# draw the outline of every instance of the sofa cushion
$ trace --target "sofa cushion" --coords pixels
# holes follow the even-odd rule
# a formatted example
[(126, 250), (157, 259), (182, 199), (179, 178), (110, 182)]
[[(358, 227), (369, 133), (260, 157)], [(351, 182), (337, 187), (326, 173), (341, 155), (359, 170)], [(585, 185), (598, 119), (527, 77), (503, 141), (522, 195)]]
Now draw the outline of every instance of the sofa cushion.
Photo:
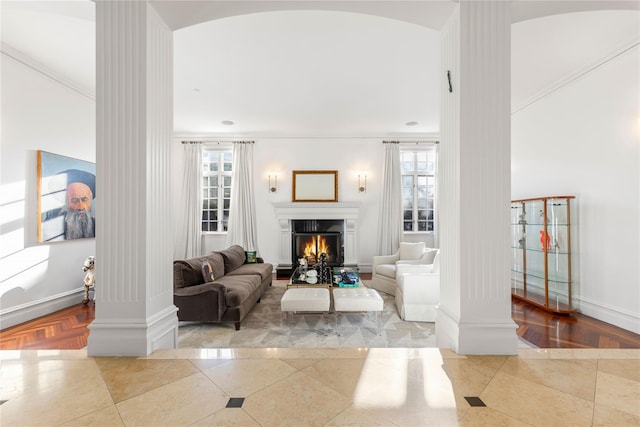
[(173, 262), (174, 282), (174, 288), (181, 288), (198, 285), (204, 283), (202, 275), (200, 269), (195, 269), (186, 261), (182, 260), (178, 260)]
[(381, 264), (377, 266), (375, 272), (376, 274), (391, 278), (395, 278), (396, 272), (396, 265), (394, 264)]
[(258, 275), (262, 281), (263, 281), (273, 274), (273, 268), (272, 264), (268, 263), (255, 263), (253, 264), (244, 264), (232, 271), (228, 274), (229, 276), (244, 275)]
[(216, 252), (212, 252), (206, 256), (206, 260), (211, 264), (213, 274), (215, 278), (222, 277), (225, 273), (224, 257), (220, 253)]
[(233, 245), (228, 248), (219, 252), (219, 254), (223, 257), (224, 261), (224, 274), (227, 274), (234, 270), (245, 263), (245, 253), (244, 248), (238, 245)]
[(227, 307), (233, 307), (240, 306), (254, 291), (260, 287), (261, 284), (260, 275), (242, 275), (230, 276), (226, 275), (216, 280), (215, 283), (222, 285), (226, 288), (225, 300)]
[(424, 242), (413, 243), (405, 242), (401, 242), (399, 250), (399, 260), (415, 260), (421, 258), (423, 254), (426, 247)]

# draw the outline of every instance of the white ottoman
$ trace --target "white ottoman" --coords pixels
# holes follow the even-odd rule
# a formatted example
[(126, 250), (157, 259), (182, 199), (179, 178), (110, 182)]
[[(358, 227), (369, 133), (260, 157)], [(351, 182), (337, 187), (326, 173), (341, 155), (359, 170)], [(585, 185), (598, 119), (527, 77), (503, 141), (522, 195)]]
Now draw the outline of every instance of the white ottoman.
[(286, 290), (281, 299), (281, 310), (286, 321), (290, 313), (301, 312), (321, 312), (326, 317), (330, 308), (330, 294), (328, 288), (291, 288)]
[[(383, 300), (376, 290), (367, 288), (338, 288), (333, 290), (334, 308), (337, 316), (345, 312), (372, 312), (375, 314), (378, 335), (380, 330), (380, 319), (384, 304)], [(335, 322), (338, 323), (338, 318)]]

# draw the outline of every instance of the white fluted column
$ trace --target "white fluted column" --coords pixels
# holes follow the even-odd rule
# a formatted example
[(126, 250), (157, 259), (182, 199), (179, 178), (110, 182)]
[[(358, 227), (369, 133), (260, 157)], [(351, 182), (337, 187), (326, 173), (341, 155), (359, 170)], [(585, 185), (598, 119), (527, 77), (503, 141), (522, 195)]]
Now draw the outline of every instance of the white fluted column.
[(97, 208), (96, 254), (97, 258), (96, 318), (89, 328), (88, 351), (89, 355), (147, 355), (157, 348), (177, 348), (178, 324), (172, 289), (172, 237), (170, 189), (170, 140), (172, 131), (173, 33), (146, 1), (130, 0), (97, 0), (96, 5), (97, 52), (97, 193), (99, 202)]
[[(457, 11), (442, 31), (441, 137), (439, 165), (440, 203), (441, 299), (436, 325), (439, 346), (452, 349), (461, 354), (517, 354), (516, 325), (511, 318), (509, 257), (510, 143), (510, 1), (474, 1), (460, 0)], [(451, 93), (447, 73), (451, 76)]]

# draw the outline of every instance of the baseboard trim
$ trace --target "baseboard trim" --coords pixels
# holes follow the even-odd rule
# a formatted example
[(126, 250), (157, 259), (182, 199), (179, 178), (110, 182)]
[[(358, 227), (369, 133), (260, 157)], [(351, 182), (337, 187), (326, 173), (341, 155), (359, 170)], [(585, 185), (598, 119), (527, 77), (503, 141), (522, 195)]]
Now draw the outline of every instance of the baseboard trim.
[(637, 313), (633, 313), (622, 310), (619, 308), (596, 302), (587, 298), (582, 297), (578, 297), (574, 299), (578, 302), (579, 312), (585, 315), (621, 328), (635, 333), (640, 335), (640, 317)]
[(75, 289), (27, 303), (5, 309), (0, 311), (0, 322), (2, 329), (21, 324), (66, 308), (81, 302), (83, 295), (83, 287)]
[(510, 318), (503, 321), (495, 321), (483, 323), (461, 322), (439, 306), (436, 321), (436, 335), (439, 348), (449, 348), (459, 354), (470, 355), (517, 355), (518, 349), (517, 324)]
[(176, 349), (178, 344), (178, 327), (177, 308), (172, 304), (159, 312), (145, 319), (104, 319), (96, 318), (88, 327), (90, 331), (87, 350), (88, 356), (145, 356), (159, 349)]

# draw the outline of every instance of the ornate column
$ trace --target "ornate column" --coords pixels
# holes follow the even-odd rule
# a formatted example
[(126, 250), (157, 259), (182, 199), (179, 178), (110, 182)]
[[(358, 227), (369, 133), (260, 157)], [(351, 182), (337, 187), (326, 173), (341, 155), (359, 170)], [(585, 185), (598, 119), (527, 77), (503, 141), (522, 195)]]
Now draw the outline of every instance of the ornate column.
[(115, 1), (99, 0), (96, 5), (97, 55), (97, 192), (100, 196), (97, 212), (96, 253), (97, 259), (96, 318), (89, 327), (88, 354), (93, 355), (146, 355), (159, 348), (176, 348), (178, 324), (172, 293), (172, 239), (170, 187), (170, 140), (172, 132), (172, 83), (173, 55), (172, 32), (146, 1), (126, 0)]
[(511, 320), (509, 250), (510, 160), (510, 1), (475, 1), (461, 0), (457, 10), (443, 30), (442, 35), (441, 135), (439, 167), (440, 198), (441, 300), (436, 325), (439, 346), (450, 348), (461, 354), (517, 354), (516, 324)]

